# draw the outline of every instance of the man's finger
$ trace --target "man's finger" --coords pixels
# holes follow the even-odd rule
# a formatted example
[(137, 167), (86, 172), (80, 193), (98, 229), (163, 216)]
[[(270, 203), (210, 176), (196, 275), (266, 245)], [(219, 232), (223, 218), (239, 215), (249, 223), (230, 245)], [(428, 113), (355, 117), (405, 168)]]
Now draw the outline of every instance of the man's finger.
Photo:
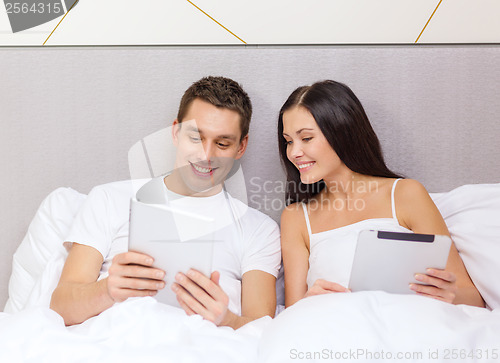
[(112, 280), (111, 287), (124, 289), (143, 290), (159, 290), (165, 287), (165, 283), (164, 281), (136, 278), (120, 277), (116, 277)]
[[(175, 277), (176, 282), (184, 288), (188, 292), (205, 307), (208, 309), (214, 302), (214, 298), (202, 287), (200, 285), (197, 281), (194, 281), (189, 277), (179, 272)], [(199, 273), (204, 280), (208, 280), (211, 285), (213, 282), (203, 275)], [(201, 279), (200, 277), (197, 278)]]
[(162, 280), (165, 276), (165, 272), (162, 270), (150, 267), (146, 267), (138, 265), (122, 265), (120, 269), (120, 275), (125, 277), (138, 278), (143, 278), (157, 280)]
[(152, 266), (154, 260), (151, 256), (137, 252), (130, 251), (116, 255), (113, 259), (113, 263), (117, 263), (122, 265), (131, 264), (136, 264), (146, 266)]
[(217, 271), (213, 271), (215, 272), (212, 272), (210, 279), (211, 280), (217, 285), (219, 285), (220, 275), (221, 274)]
[(180, 295), (176, 295), (176, 298), (178, 302), (181, 307), (186, 313), (188, 315), (195, 315), (196, 313), (178, 296)]
[(186, 290), (183, 286), (177, 283), (173, 283), (171, 287), (174, 292), (176, 293), (177, 297), (183, 301), (189, 309), (195, 313), (200, 315), (205, 316), (207, 309), (202, 305), (200, 301), (193, 297), (190, 292)]
[[(187, 278), (191, 279), (195, 283), (205, 291), (209, 296), (215, 300), (220, 301), (224, 299), (226, 295), (225, 294), (217, 283), (207, 277), (198, 271), (193, 269), (190, 269), (187, 274)], [(218, 278), (215, 271), (212, 275), (215, 279), (219, 280), (220, 274)]]

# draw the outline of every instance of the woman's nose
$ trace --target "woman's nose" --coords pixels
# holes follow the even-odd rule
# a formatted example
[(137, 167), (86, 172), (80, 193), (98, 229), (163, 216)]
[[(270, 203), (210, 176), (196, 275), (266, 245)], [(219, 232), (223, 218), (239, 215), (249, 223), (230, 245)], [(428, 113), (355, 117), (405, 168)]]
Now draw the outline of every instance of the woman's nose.
[(294, 158), (298, 158), (302, 156), (303, 156), (303, 152), (302, 147), (300, 144), (301, 143), (293, 143), (291, 144), (291, 148), (290, 155)]

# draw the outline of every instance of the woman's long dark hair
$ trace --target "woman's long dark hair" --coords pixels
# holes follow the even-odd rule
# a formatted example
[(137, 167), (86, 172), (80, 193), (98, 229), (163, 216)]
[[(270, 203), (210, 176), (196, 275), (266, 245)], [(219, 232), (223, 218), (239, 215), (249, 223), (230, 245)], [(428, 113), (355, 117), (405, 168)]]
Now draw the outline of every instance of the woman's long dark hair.
[(314, 118), (320, 129), (333, 149), (344, 164), (351, 170), (357, 173), (373, 176), (393, 178), (402, 177), (389, 170), (385, 163), (379, 141), (359, 100), (348, 86), (331, 80), (326, 80), (312, 85), (297, 88), (289, 97), (280, 110), (278, 124), (278, 142), (281, 161), (287, 174), (286, 201), (287, 205), (296, 202), (306, 202), (324, 188), (325, 184), (322, 180), (312, 184), (303, 184), (300, 179), (300, 174), (296, 167), (287, 157), (287, 144), (283, 137), (283, 113), (295, 106), (301, 106), (308, 110)]

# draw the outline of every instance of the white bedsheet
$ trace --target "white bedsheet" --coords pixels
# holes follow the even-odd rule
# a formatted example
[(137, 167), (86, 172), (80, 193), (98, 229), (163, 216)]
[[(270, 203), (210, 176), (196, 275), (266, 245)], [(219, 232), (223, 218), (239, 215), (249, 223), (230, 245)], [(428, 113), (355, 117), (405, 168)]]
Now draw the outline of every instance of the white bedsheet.
[(256, 362), (258, 341), (264, 326), (272, 320), (268, 317), (260, 319), (237, 331), (230, 328), (219, 328), (197, 316), (188, 317), (182, 310), (158, 303), (152, 298), (140, 298), (128, 300), (79, 325), (66, 328), (61, 317), (46, 307), (33, 308), (11, 315), (4, 313), (0, 316), (0, 362), (200, 362)]
[(48, 308), (51, 294), (56, 285), (63, 267), (66, 253), (61, 251), (51, 258), (40, 278), (35, 285), (29, 298), (26, 309), (14, 314), (0, 313), (0, 362), (119, 362), (226, 362), (230, 363), (245, 362), (256, 362), (258, 342), (264, 326), (271, 321), (271, 317), (264, 317), (236, 331), (226, 327), (219, 328), (198, 316), (187, 316), (181, 309), (158, 303), (152, 297), (130, 299), (111, 308), (79, 325), (66, 328), (62, 318), (56, 313)]
[(360, 292), (356, 293), (340, 293), (317, 296), (304, 299), (282, 312), (264, 331), (260, 341), (260, 362), (334, 361), (359, 362), (391, 361), (396, 362), (500, 362), (500, 309), (490, 310), (461, 305), (457, 306), (445, 303), (429, 298), (413, 295), (394, 295), (381, 292)]
[(34, 307), (15, 314), (0, 313), (0, 362), (183, 362), (321, 362), (325, 361), (364, 362), (386, 361), (403, 362), (500, 362), (500, 311), (452, 305), (419, 296), (393, 295), (380, 292), (364, 292), (349, 294), (332, 294), (308, 298), (300, 301), (273, 320), (266, 316), (235, 331), (229, 328), (218, 328), (197, 316), (188, 317), (179, 309), (157, 303), (152, 297), (130, 299), (77, 326), (65, 328), (61, 317), (46, 307)]

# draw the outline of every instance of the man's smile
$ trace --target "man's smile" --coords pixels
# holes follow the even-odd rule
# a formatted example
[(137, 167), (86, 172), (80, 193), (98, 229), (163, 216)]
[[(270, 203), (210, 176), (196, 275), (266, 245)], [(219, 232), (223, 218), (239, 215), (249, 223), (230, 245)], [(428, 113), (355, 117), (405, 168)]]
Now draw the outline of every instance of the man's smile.
[(218, 167), (211, 167), (209, 162), (209, 165), (202, 165), (189, 162), (195, 174), (202, 177), (209, 177), (213, 175), (214, 171), (218, 169)]

